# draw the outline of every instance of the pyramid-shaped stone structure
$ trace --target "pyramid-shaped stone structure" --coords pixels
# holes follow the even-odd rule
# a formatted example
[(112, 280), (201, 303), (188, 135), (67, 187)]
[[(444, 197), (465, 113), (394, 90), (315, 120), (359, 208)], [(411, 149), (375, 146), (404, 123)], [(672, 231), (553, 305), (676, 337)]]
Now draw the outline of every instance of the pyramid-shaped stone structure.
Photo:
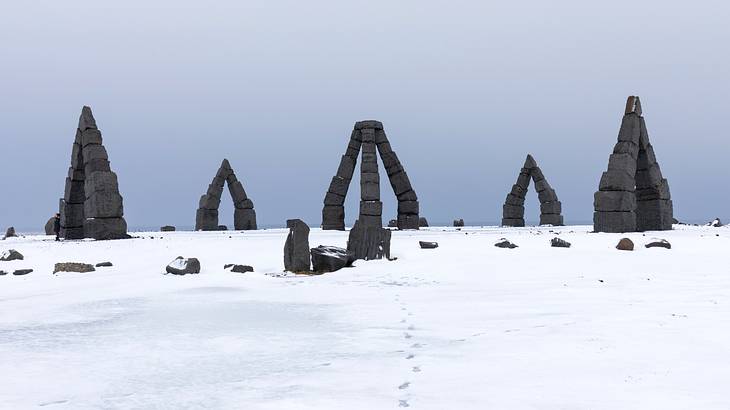
[(610, 157), (607, 171), (603, 173), (599, 185), (599, 189), (594, 196), (594, 232), (625, 232), (672, 229), (673, 209), (668, 182), (663, 176), (649, 138), (642, 112), (641, 104), (638, 96), (629, 96), (627, 102), (619, 133), (618, 140)]
[(224, 159), (221, 164), (206, 193), (200, 198), (199, 205), (196, 215), (196, 222), (195, 229), (200, 230), (209, 231), (218, 230), (218, 222), (219, 218), (218, 211), (225, 183), (226, 184), (234, 204), (234, 226), (235, 230), (257, 230), (256, 215), (253, 202), (248, 198), (242, 183), (238, 180), (227, 159)]
[(60, 236), (67, 239), (93, 238), (98, 240), (128, 238), (126, 222), (123, 217), (123, 199), (119, 192), (117, 175), (111, 171), (108, 154), (103, 144), (102, 135), (97, 126), (90, 107), (84, 106), (81, 113), (75, 139), (72, 148), (71, 164), (66, 180), (64, 197), (60, 201), (61, 228)]
[(529, 187), (530, 180), (532, 180), (536, 189), (540, 203), (540, 225), (551, 225), (558, 226), (563, 225), (562, 207), (555, 191), (548, 182), (532, 156), (528, 154), (524, 164), (519, 174), (516, 182), (507, 196), (503, 208), (503, 213), (502, 226), (508, 226), (521, 227), (525, 226), (524, 213), (524, 203), (526, 194)]
[(358, 155), (362, 152), (362, 161), (360, 169), (361, 200), (358, 220), (362, 228), (370, 226), (382, 227), (382, 203), (380, 199), (380, 179), (377, 160), (378, 154), (381, 158), (392, 188), (398, 200), (397, 228), (402, 229), (419, 229), (419, 205), (417, 196), (403, 167), (396, 154), (392, 149), (381, 122), (372, 120), (356, 122), (345, 154), (341, 159), (337, 173), (332, 179), (324, 200), (322, 228), (326, 230), (345, 230), (344, 202), (357, 162)]

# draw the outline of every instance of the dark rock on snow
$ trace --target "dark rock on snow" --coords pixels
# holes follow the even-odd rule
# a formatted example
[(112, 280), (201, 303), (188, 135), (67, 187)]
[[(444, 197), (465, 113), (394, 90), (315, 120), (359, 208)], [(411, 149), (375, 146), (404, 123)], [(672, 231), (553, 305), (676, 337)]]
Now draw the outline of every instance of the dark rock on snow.
[(391, 231), (377, 226), (363, 226), (358, 219), (349, 233), (347, 249), (354, 254), (356, 259), (372, 260), (385, 258), (390, 260), (390, 249)]
[(48, 235), (55, 235), (54, 227), (55, 221), (55, 217), (51, 217), (47, 222), (44, 227), (45, 234)]
[(8, 272), (0, 270), (0, 276), (3, 276), (8, 274)]
[(494, 247), (495, 246), (500, 248), (504, 248), (513, 249), (518, 247), (519, 246), (515, 244), (504, 238), (502, 238), (499, 242), (495, 243)]
[(308, 238), (310, 229), (306, 223), (299, 219), (287, 220), (287, 226), (290, 230), (285, 243), (284, 250), (284, 265), (286, 271), (295, 272), (305, 272), (310, 270), (310, 251)]
[(226, 264), (225, 266), (224, 264), (224, 269), (229, 269), (230, 267), (230, 271), (236, 273), (241, 273), (252, 272), (254, 271), (253, 267), (252, 267), (248, 265)]
[(10, 250), (3, 251), (0, 255), (0, 261), (24, 260), (24, 256), (21, 253), (14, 249), (10, 249)]
[(196, 258), (184, 258), (180, 256), (166, 266), (166, 272), (177, 275), (194, 274), (200, 273), (201, 266), (199, 260)]
[(16, 231), (15, 231), (14, 227), (9, 227), (6, 231), (5, 238), (13, 237), (17, 237)]
[(436, 242), (419, 241), (419, 245), (421, 249), (433, 249), (438, 248), (438, 243)]
[(658, 239), (660, 240), (653, 240), (653, 241), (646, 244), (645, 245), (646, 248), (650, 248), (659, 247), (669, 249), (671, 249), (671, 245), (667, 240), (663, 239)]
[(162, 226), (160, 229), (161, 232), (172, 232), (176, 231), (176, 227), (175, 226), (165, 225), (167, 226)]
[(455, 227), (463, 227), (464, 225), (464, 220), (462, 219), (457, 219), (459, 220), (454, 220), (453, 225)]
[(388, 223), (388, 227), (393, 228), (397, 228), (397, 220), (395, 219), (390, 219)]
[(427, 219), (424, 217), (419, 217), (419, 228), (422, 227), (429, 227), (429, 225)]
[(354, 254), (346, 249), (333, 246), (323, 246), (322, 245), (311, 249), (311, 256), (313, 268), (314, 271), (319, 273), (334, 272), (345, 267), (351, 266), (355, 259)]
[(34, 271), (32, 270), (34, 269), (18, 269), (20, 270), (15, 270), (13, 273), (13, 275), (19, 276), (28, 274)]
[(95, 267), (110, 267), (114, 265), (110, 262), (101, 262), (96, 264)]
[(57, 263), (55, 264), (53, 273), (62, 272), (69, 272), (86, 273), (95, 271), (94, 265), (83, 263), (78, 263), (70, 262), (68, 263)]
[(570, 248), (572, 244), (562, 239), (556, 237), (551, 240), (551, 246), (554, 247)]
[(622, 238), (618, 243), (616, 247), (616, 249), (620, 250), (629, 251), (633, 251), (634, 249), (634, 243), (628, 238)]
[(715, 218), (715, 219), (707, 224), (708, 226), (715, 227), (722, 227), (723, 225), (723, 224), (720, 219), (721, 218)]

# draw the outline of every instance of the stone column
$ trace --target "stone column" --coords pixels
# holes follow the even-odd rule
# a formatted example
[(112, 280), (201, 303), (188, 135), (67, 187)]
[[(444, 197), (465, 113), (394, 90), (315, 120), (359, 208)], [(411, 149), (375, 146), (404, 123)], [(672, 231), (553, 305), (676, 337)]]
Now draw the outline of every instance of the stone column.
[(332, 179), (328, 190), (324, 199), (324, 205), (322, 213), (323, 218), (322, 223), (322, 229), (327, 230), (345, 230), (345, 221), (344, 202), (356, 165), (362, 142), (361, 132), (357, 127), (352, 131), (350, 140), (345, 154), (341, 159), (336, 175)]
[(358, 219), (361, 226), (366, 227), (374, 226), (382, 229), (382, 203), (380, 200), (380, 182), (375, 141), (375, 129), (368, 127), (366, 128), (361, 128), (362, 142), (362, 147), (361, 152), (362, 158), (360, 179), (361, 191), (360, 211)]

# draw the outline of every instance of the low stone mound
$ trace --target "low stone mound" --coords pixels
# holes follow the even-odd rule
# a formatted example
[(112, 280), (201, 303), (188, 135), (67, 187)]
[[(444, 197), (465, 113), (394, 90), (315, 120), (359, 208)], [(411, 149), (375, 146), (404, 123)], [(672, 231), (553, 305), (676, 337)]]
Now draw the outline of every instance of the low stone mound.
[(571, 248), (571, 243), (568, 242), (560, 238), (556, 237), (551, 240), (551, 247)]
[(162, 226), (160, 229), (161, 232), (172, 232), (176, 231), (176, 227), (175, 226), (165, 225), (167, 226)]
[(67, 272), (86, 273), (95, 271), (94, 265), (84, 263), (68, 262), (66, 263), (57, 263), (55, 264), (53, 273), (63, 272)]
[(494, 246), (496, 247), (509, 249), (513, 249), (518, 247), (519, 246), (511, 242), (505, 238), (501, 238)]
[(453, 226), (456, 227), (464, 227), (464, 220), (462, 219), (457, 219), (453, 221)]
[(633, 251), (634, 249), (634, 243), (628, 238), (622, 238), (618, 243), (616, 247), (616, 249), (626, 251)]
[(427, 219), (424, 217), (419, 217), (419, 227), (429, 227), (429, 225)]
[(664, 239), (655, 239), (645, 245), (645, 248), (653, 248), (658, 247), (667, 249), (671, 249), (671, 243)]
[(439, 247), (437, 246), (439, 246), (437, 242), (419, 241), (419, 245), (421, 249), (434, 249)]
[(334, 272), (343, 268), (351, 266), (355, 259), (354, 253), (343, 248), (332, 246), (323, 246), (322, 245), (311, 249), (311, 258), (313, 266), (313, 270), (318, 273)]
[(200, 273), (201, 266), (199, 260), (196, 258), (183, 258), (181, 255), (174, 260), (166, 266), (166, 272), (177, 275), (194, 274)]
[(5, 261), (22, 260), (25, 258), (24, 257), (21, 253), (14, 249), (8, 249), (10, 250), (3, 251), (0, 255), (0, 261)]
[(34, 269), (18, 269), (20, 270), (15, 270), (13, 273), (13, 275), (18, 276), (26, 275), (34, 271), (32, 270)]
[(16, 237), (17, 237), (17, 235), (14, 227), (10, 226), (6, 231), (5, 238)]
[(110, 262), (101, 262), (96, 264), (95, 267), (111, 267), (114, 265)]
[(253, 272), (254, 268), (251, 266), (247, 265), (229, 264), (225, 264), (223, 269), (229, 269), (230, 267), (230, 271), (234, 273), (240, 273)]

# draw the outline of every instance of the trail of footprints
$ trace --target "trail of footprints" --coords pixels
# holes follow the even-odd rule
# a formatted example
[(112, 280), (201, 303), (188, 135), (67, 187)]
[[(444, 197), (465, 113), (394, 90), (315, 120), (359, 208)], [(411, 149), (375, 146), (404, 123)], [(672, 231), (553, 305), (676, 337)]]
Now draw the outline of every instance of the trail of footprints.
[[(404, 359), (414, 363), (409, 365), (411, 373), (419, 373), (422, 371), (421, 366), (417, 364), (417, 356), (416, 351), (424, 346), (423, 345), (414, 340), (416, 327), (411, 322), (413, 313), (409, 311), (404, 303), (400, 299), (400, 295), (396, 293), (395, 300), (400, 306), (400, 309), (404, 317), (399, 321), (405, 328), (403, 332), (403, 338), (408, 347), (405, 351)], [(408, 379), (396, 387), (403, 394), (399, 400), (399, 407), (410, 407), (409, 401), (411, 396), (408, 390), (412, 383)]]

